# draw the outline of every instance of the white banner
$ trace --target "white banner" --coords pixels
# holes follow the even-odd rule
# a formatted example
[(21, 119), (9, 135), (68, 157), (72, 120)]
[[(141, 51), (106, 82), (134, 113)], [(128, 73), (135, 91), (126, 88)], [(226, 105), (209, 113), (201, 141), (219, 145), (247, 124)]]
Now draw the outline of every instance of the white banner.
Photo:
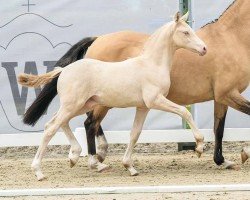
[[(59, 102), (57, 98), (52, 102), (47, 112), (34, 128), (27, 126), (22, 123), (22, 116), (25, 111), (42, 89), (40, 88), (35, 89), (22, 87), (17, 84), (17, 75), (23, 72), (36, 74), (40, 74), (52, 70), (55, 63), (71, 46), (83, 38), (90, 36), (96, 36), (122, 30), (133, 30), (147, 33), (151, 33), (163, 24), (171, 20), (173, 15), (179, 8), (179, 2), (175, 0), (89, 0), (82, 1), (62, 0), (52, 0), (48, 1), (36, 0), (0, 0), (0, 115), (0, 134), (25, 132), (32, 131), (39, 131), (43, 130), (44, 125), (52, 116), (59, 106)], [(208, 0), (201, 1), (194, 1), (193, 15), (195, 19), (195, 27), (197, 28), (218, 17), (228, 6), (233, 0), (224, 0), (213, 4)], [(112, 109), (102, 123), (104, 130), (128, 130), (131, 128), (134, 116), (134, 108), (130, 109)], [(183, 127), (181, 118), (175, 115), (156, 111), (151, 111), (145, 123), (144, 129), (174, 129)], [(196, 105), (197, 121), (201, 128), (210, 128), (213, 122), (213, 110), (210, 103)], [(230, 110), (227, 122), (228, 127), (250, 127), (249, 122), (249, 117), (235, 111)], [(83, 122), (86, 117), (78, 117), (72, 120), (71, 127), (74, 128), (83, 126)], [(245, 95), (249, 96), (249, 92)]]

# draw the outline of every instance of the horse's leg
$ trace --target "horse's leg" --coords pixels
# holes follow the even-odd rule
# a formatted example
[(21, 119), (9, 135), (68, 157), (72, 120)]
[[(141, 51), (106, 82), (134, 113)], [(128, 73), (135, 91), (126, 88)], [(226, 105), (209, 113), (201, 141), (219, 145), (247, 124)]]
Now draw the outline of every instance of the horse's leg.
[(222, 154), (222, 142), (224, 131), (225, 121), (228, 108), (228, 106), (226, 105), (221, 104), (215, 101), (214, 104), (214, 126), (215, 142), (214, 157), (214, 161), (217, 165), (221, 165), (223, 164), (227, 169), (231, 168), (230, 169), (235, 167), (235, 163), (231, 162), (232, 161), (225, 160)]
[[(85, 124), (87, 139), (88, 146), (89, 160), (89, 167), (92, 169), (98, 168), (98, 171), (102, 171), (107, 168), (108, 168), (108, 165), (102, 164), (99, 162), (103, 162), (106, 156), (108, 145), (103, 131), (100, 125), (100, 124), (102, 120), (105, 116), (108, 111), (108, 108), (99, 106), (95, 106), (97, 107), (93, 111), (88, 113), (88, 117), (84, 124)], [(97, 156), (98, 160), (96, 160), (95, 156), (96, 152), (95, 145), (95, 134), (97, 137), (98, 146), (97, 149)]]
[[(238, 91), (234, 91), (226, 96), (222, 101), (222, 102), (235, 109), (248, 115), (250, 115), (250, 102), (243, 97)], [(241, 153), (242, 163), (244, 163), (250, 156), (250, 152), (245, 150), (250, 149), (249, 147), (245, 147), (247, 148), (243, 148)]]
[(69, 156), (70, 163), (70, 167), (73, 167), (77, 162), (81, 153), (82, 149), (80, 145), (74, 135), (70, 128), (68, 123), (64, 123), (66, 124), (61, 125), (61, 127), (66, 135), (66, 137), (67, 137), (69, 141), (71, 146)]
[(243, 97), (238, 91), (235, 91), (226, 96), (224, 100), (222, 101), (226, 104), (231, 107), (235, 109), (248, 115), (250, 115), (250, 102)]
[(103, 162), (107, 154), (108, 146), (108, 144), (105, 136), (101, 126), (100, 125), (102, 120), (103, 120), (107, 113), (109, 109), (110, 108), (98, 106), (93, 112), (93, 118), (96, 122), (95, 129), (95, 134), (97, 137), (97, 159), (101, 162)]
[(95, 144), (95, 140), (94, 136), (98, 137), (97, 138), (97, 145), (98, 143), (97, 152), (97, 157), (100, 162), (103, 162), (106, 156), (108, 147), (108, 143), (107, 142), (103, 131), (100, 125), (101, 122), (106, 115), (109, 109), (109, 108), (101, 106), (96, 106), (94, 110), (91, 112), (87, 113), (88, 117), (84, 123), (86, 131), (87, 140), (88, 144), (88, 151), (89, 155), (95, 155), (96, 153)]
[[(93, 126), (92, 125), (93, 122), (92, 117), (93, 114), (91, 113), (94, 111), (89, 111), (91, 112), (85, 113), (87, 114), (87, 118), (84, 123), (85, 128), (86, 132), (86, 134), (88, 150), (89, 160), (92, 156), (96, 155), (96, 149), (95, 138), (95, 134), (92, 129)], [(90, 163), (89, 164), (90, 166)]]
[(199, 158), (203, 150), (203, 145), (204, 137), (200, 132), (195, 123), (190, 112), (183, 106), (181, 106), (172, 102), (164, 97), (163, 95), (158, 95), (150, 104), (150, 108), (161, 110), (174, 113), (177, 114), (183, 118), (187, 121), (191, 128), (196, 141), (196, 153), (197, 151)]
[(144, 121), (145, 121), (149, 109), (136, 108), (136, 113), (133, 125), (130, 135), (130, 142), (127, 148), (123, 158), (123, 164), (126, 169), (128, 169), (132, 177), (133, 176), (138, 175), (138, 173), (135, 168), (134, 168), (132, 159), (131, 158), (133, 149), (138, 139), (142, 129)]
[(47, 146), (52, 137), (54, 136), (56, 132), (62, 124), (67, 122), (69, 119), (69, 113), (61, 107), (57, 113), (55, 115), (45, 126), (44, 135), (41, 143), (34, 158), (31, 166), (34, 171), (36, 175), (38, 180), (41, 180), (45, 178), (45, 177), (42, 172), (41, 167), (41, 162), (45, 152)]

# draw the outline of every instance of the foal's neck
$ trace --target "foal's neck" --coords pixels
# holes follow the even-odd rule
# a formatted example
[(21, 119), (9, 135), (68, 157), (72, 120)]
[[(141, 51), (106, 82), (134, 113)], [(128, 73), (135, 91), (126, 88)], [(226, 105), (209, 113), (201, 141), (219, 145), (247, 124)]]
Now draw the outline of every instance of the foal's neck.
[(174, 54), (176, 50), (176, 48), (174, 45), (172, 37), (173, 33), (173, 23), (168, 23), (160, 28), (151, 35), (146, 43), (144, 47), (144, 52), (143, 50), (142, 56), (146, 56), (152, 62), (156, 65), (160, 67), (165, 67), (169, 68), (170, 71)]

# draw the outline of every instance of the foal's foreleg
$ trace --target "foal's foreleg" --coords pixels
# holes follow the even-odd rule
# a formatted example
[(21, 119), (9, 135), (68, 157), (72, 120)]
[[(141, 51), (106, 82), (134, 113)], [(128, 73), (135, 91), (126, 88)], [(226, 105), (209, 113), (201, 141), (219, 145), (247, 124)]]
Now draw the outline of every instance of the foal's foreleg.
[(125, 168), (129, 170), (130, 174), (133, 176), (138, 175), (138, 173), (134, 167), (133, 166), (133, 162), (131, 158), (132, 156), (133, 149), (139, 137), (145, 120), (149, 109), (139, 108), (136, 109), (136, 114), (133, 125), (130, 135), (130, 142), (127, 148), (123, 158), (123, 164)]
[(190, 126), (192, 130), (194, 137), (196, 141), (196, 151), (198, 154), (199, 157), (203, 151), (203, 145), (204, 137), (200, 132), (195, 123), (190, 112), (183, 106), (181, 106), (172, 102), (167, 99), (162, 95), (158, 95), (152, 103), (150, 103), (150, 108), (170, 112), (177, 114), (186, 120)]

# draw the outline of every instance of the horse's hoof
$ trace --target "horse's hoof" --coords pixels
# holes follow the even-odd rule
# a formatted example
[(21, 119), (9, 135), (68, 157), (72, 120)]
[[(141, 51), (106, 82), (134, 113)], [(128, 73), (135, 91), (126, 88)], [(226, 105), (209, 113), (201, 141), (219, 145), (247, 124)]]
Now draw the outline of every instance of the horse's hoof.
[(98, 172), (102, 172), (110, 168), (109, 165), (104, 164), (102, 163), (98, 163), (97, 166), (97, 170)]
[(241, 152), (241, 156), (242, 164), (243, 164), (247, 161), (248, 157), (247, 153), (245, 152), (244, 147)]

